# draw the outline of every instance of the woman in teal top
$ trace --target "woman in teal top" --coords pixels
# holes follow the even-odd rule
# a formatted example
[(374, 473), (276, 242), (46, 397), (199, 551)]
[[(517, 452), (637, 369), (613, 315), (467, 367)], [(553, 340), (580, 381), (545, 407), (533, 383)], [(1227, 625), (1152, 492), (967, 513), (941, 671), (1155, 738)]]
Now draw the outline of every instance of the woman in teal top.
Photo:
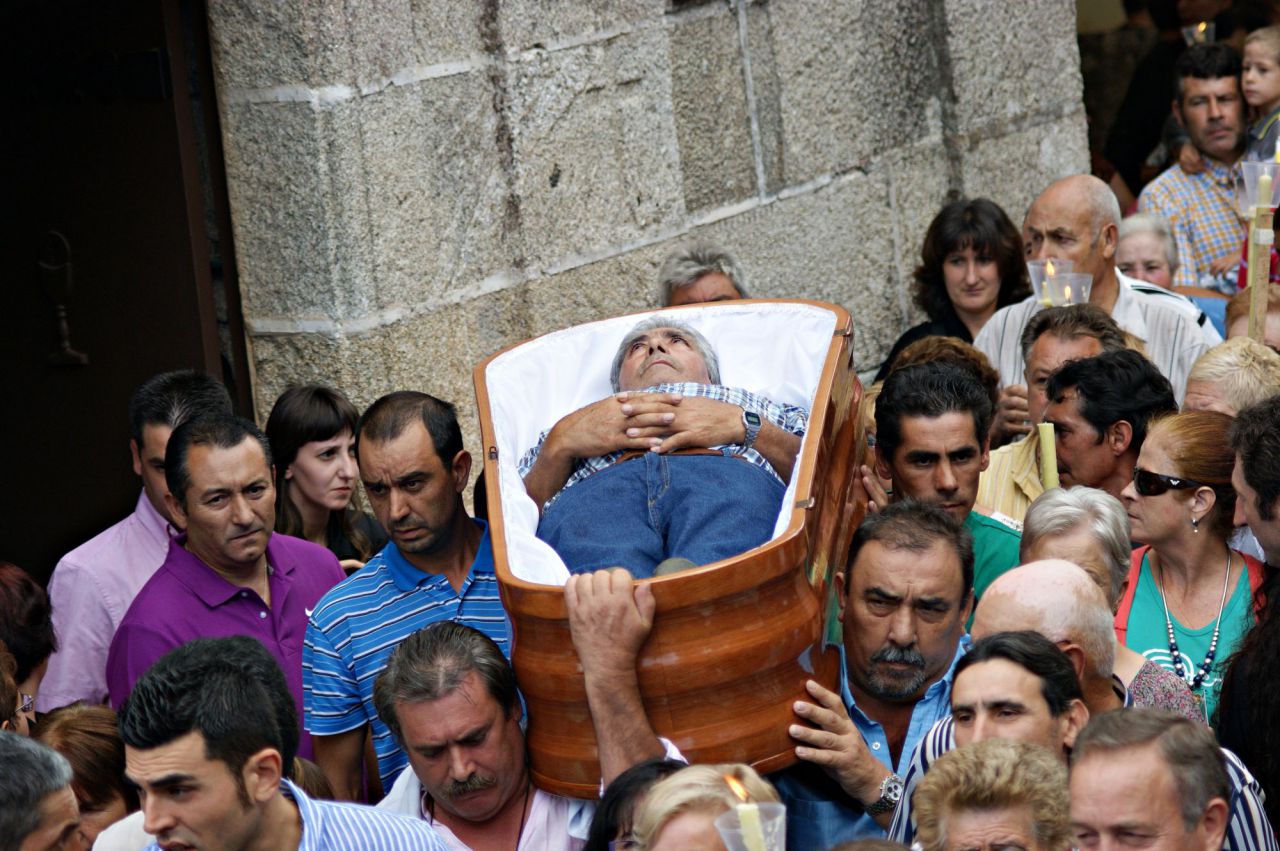
[(1135, 552), (1131, 605), (1117, 614), (1117, 628), (1127, 646), (1183, 678), (1204, 708), (1207, 719), (1213, 719), (1227, 661), (1253, 622), (1247, 557), (1227, 547), (1236, 501), (1230, 482), (1234, 458), (1225, 437), (1232, 418), (1217, 412), (1187, 412), (1165, 417), (1151, 426), (1138, 458), (1133, 479), (1121, 493), (1131, 522), (1131, 537), (1145, 546)]

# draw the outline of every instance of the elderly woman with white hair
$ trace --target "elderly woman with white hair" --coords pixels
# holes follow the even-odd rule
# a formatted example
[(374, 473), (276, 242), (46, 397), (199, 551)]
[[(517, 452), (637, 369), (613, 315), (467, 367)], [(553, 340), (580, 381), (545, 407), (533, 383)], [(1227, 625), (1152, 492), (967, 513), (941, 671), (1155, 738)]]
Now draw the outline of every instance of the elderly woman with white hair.
[[(1068, 560), (1080, 566), (1101, 589), (1112, 611), (1116, 611), (1127, 585), (1131, 554), (1128, 517), (1120, 501), (1104, 491), (1078, 486), (1047, 491), (1032, 503), (1025, 518), (1020, 548), (1020, 560), (1024, 563), (1054, 558)], [(1134, 704), (1160, 707), (1195, 720), (1203, 720), (1203, 715), (1185, 681), (1117, 641), (1113, 673), (1124, 686)]]
[(1151, 213), (1137, 213), (1121, 220), (1118, 226), (1118, 237), (1115, 259), (1118, 270), (1127, 277), (1178, 292), (1188, 297), (1210, 317), (1220, 334), (1226, 334), (1226, 305), (1223, 291), (1215, 287), (1195, 286), (1174, 286), (1175, 274), (1179, 267), (1179, 256), (1172, 228), (1162, 215)]
[(1216, 411), (1234, 417), (1239, 411), (1280, 393), (1280, 355), (1265, 345), (1248, 337), (1234, 337), (1214, 347), (1200, 357), (1193, 366), (1188, 376), (1182, 411)]

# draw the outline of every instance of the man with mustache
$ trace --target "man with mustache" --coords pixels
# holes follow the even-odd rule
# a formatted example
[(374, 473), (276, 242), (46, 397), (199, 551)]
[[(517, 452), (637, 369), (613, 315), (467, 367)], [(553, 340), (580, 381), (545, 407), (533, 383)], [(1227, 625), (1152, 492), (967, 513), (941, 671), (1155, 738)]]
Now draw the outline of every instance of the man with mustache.
[[(394, 651), (374, 690), (377, 709), (409, 755), (410, 769), (403, 772), (378, 808), (429, 822), (453, 851), (491, 850), (566, 851), (583, 847), (596, 803), (558, 796), (533, 787), (522, 725), (522, 709), (512, 668), (495, 644), (480, 632), (459, 624), (441, 621), (410, 636)], [(648, 723), (640, 701), (635, 658), (652, 622), (653, 602), (648, 586), (636, 586), (623, 570), (570, 577), (565, 596), (574, 643), (583, 666), (589, 709), (595, 723), (602, 778), (606, 784), (637, 762), (662, 755), (665, 748)], [(680, 754), (667, 744), (667, 757), (680, 759)]]
[(390, 536), (389, 544), (323, 598), (310, 615), (303, 656), (305, 728), (315, 737), (316, 759), (339, 799), (361, 800), (361, 769), (367, 731), (371, 729), (382, 788), (388, 788), (407, 763), (406, 756), (374, 708), (373, 685), (395, 646), (409, 635), (437, 621), (452, 620), (477, 628), (494, 640), (504, 653), (509, 652), (509, 626), (500, 600), (487, 524), (468, 515), (462, 499), (471, 467), (453, 405), (421, 392), (399, 391), (381, 397), (364, 412), (356, 426), (356, 454), (365, 491), (377, 520)]
[(847, 573), (836, 574), (835, 587), (843, 629), (844, 680), (838, 696), (812, 680), (806, 685), (814, 702), (796, 702), (797, 723), (789, 727), (801, 764), (771, 778), (788, 809), (788, 848), (825, 848), (857, 838), (883, 837), (902, 790), (901, 776), (921, 735), (948, 713), (954, 666), (969, 644), (963, 629), (972, 608), (974, 555), (971, 535), (952, 517), (939, 507), (909, 500), (897, 502), (867, 517), (854, 536)]
[[(243, 635), (258, 639), (278, 662), (298, 706), (303, 693), (302, 648), (308, 613), (328, 590), (345, 576), (335, 556), (325, 548), (294, 537), (273, 533), (275, 497), (270, 449), (265, 435), (249, 420), (225, 414), (184, 422), (170, 435), (164, 461), (169, 516), (185, 532), (171, 540), (165, 561), (138, 594), (122, 620), (108, 651), (106, 677), (112, 706), (118, 709), (142, 674), (163, 654), (194, 639)], [(312, 755), (310, 740), (305, 736), (299, 751), (307, 759)]]
[(620, 565), (640, 579), (664, 572), (676, 563), (685, 568), (734, 556), (765, 542), (771, 535), (807, 424), (807, 412), (738, 388), (721, 386), (718, 358), (706, 340), (695, 329), (660, 315), (640, 323), (625, 336), (613, 360), (611, 379), (615, 394), (562, 417), (517, 464), (527, 491), (542, 513), (537, 534), (557, 551), (572, 574)]

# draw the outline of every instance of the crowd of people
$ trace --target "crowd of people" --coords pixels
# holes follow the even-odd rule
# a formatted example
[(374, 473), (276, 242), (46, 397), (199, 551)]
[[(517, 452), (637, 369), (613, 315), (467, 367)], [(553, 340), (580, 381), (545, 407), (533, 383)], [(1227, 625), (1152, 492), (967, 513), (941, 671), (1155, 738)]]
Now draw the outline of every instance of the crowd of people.
[[(656, 616), (647, 579), (718, 562), (769, 540), (808, 427), (809, 411), (721, 381), (718, 350), (687, 315), (655, 314), (621, 337), (610, 369), (611, 395), (555, 419), (518, 460), (518, 476), (538, 513), (537, 534), (565, 563), (564, 602), (597, 744), (599, 798), (566, 798), (536, 786), (525, 742), (526, 717), (481, 494), (466, 508), (473, 466), (453, 404), (416, 390), (392, 392), (359, 411), (339, 389), (314, 384), (287, 388), (260, 427), (236, 414), (220, 382), (194, 370), (156, 374), (128, 399), (130, 450), (141, 490), (133, 513), (60, 559), (46, 589), (15, 564), (0, 563), (0, 849), (719, 849), (748, 802), (752, 813), (780, 813), (791, 849), (1036, 849), (1143, 847), (1279, 851), (1272, 825), (1280, 810), (1280, 672), (1280, 404), (1280, 286), (1269, 284), (1264, 340), (1251, 339), (1234, 194), (1243, 157), (1273, 157), (1280, 110), (1280, 29), (1247, 36), (1242, 57), (1226, 44), (1191, 45), (1174, 62), (1173, 113), (1188, 150), (1136, 195), (1139, 214), (1123, 217), (1125, 193), (1089, 174), (1048, 184), (1016, 224), (995, 202), (979, 198), (946, 204), (925, 232), (912, 295), (928, 320), (901, 335), (858, 405), (868, 453), (854, 464), (854, 491), (867, 509), (832, 577), (841, 637), (838, 689), (808, 680), (789, 727), (795, 764), (763, 776), (748, 765), (692, 765), (646, 713), (636, 664)], [(658, 302), (667, 306), (747, 298), (745, 272), (728, 251), (700, 241), (680, 247), (661, 265)], [(1092, 280), (1087, 303), (1047, 306), (1032, 294), (1027, 261), (1065, 261)]]

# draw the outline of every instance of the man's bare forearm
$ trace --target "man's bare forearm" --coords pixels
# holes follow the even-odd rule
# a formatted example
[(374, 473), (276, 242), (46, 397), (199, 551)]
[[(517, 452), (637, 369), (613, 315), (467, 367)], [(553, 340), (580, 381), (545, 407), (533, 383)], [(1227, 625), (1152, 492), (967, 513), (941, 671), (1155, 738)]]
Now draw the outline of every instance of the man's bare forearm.
[(802, 442), (802, 437), (787, 431), (766, 420), (762, 425), (753, 448), (765, 458), (784, 482), (790, 480)]
[(363, 798), (361, 786), (361, 769), (366, 727), (362, 726), (353, 730), (338, 734), (325, 736), (313, 735), (312, 739), (316, 763), (328, 781), (337, 800), (361, 802)]
[(664, 756), (665, 750), (647, 717), (641, 700), (638, 679), (633, 669), (630, 673), (617, 672), (607, 675), (587, 675), (586, 690), (596, 736), (602, 779), (606, 786), (621, 773), (639, 762)]

